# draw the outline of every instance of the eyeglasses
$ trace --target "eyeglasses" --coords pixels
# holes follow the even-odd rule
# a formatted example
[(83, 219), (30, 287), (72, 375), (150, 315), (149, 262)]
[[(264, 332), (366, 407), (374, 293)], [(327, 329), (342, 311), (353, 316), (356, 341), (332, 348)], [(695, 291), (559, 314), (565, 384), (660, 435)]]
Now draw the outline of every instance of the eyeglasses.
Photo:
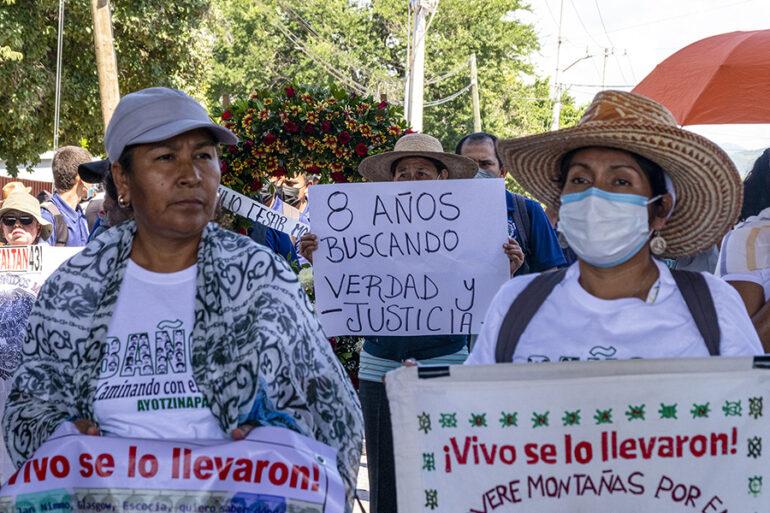
[(21, 225), (26, 226), (31, 225), (35, 219), (31, 216), (4, 216), (1, 220), (4, 225), (8, 227), (12, 227), (16, 225), (17, 221), (21, 223)]

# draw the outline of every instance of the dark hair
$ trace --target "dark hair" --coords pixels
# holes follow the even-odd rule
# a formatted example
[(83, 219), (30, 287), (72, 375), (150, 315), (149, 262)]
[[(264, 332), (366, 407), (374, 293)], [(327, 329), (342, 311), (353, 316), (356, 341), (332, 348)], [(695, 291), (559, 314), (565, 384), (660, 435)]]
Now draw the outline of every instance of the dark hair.
[(463, 137), (457, 144), (455, 151), (456, 154), (461, 155), (463, 146), (467, 143), (478, 143), (488, 141), (492, 143), (497, 161), (501, 169), (503, 168), (503, 163), (499, 154), (497, 146), (498, 139), (495, 135), (485, 132), (476, 132)]
[(112, 199), (116, 204), (118, 200), (118, 194), (117, 189), (112, 176), (112, 172), (110, 168), (107, 172), (103, 178), (102, 184), (104, 188), (106, 195)]
[[(425, 159), (431, 162), (435, 167), (438, 173), (440, 174), (442, 170), (447, 169), (447, 166), (442, 162), (438, 160), (428, 157), (421, 157), (418, 155), (414, 157), (416, 157)], [(405, 158), (413, 158), (411, 157), (403, 157), (394, 161), (391, 165), (390, 171), (391, 175), (395, 175), (396, 168), (399, 162)]]
[[(665, 172), (661, 166), (654, 162), (642, 156), (626, 150), (618, 150), (628, 153), (636, 162), (645, 174), (650, 182), (652, 191), (652, 197), (660, 196), (668, 193), (665, 181)], [(579, 148), (570, 151), (563, 157), (560, 163), (558, 183), (562, 189), (565, 186), (568, 173), (574, 154), (586, 148)], [(661, 201), (657, 199), (656, 203)]]
[(57, 192), (64, 192), (69, 191), (75, 187), (76, 181), (78, 174), (78, 165), (92, 161), (92, 155), (86, 149), (76, 146), (65, 146), (58, 149), (54, 154), (51, 165), (54, 183)]
[(125, 147), (123, 151), (117, 161), (120, 165), (124, 173), (127, 175), (131, 174), (132, 170), (133, 160), (133, 150), (139, 145), (132, 145)]
[(770, 207), (770, 148), (767, 148), (755, 162), (751, 170), (744, 180), (743, 189), (744, 195), (743, 204), (740, 216), (740, 220), (744, 220), (759, 213), (766, 208)]

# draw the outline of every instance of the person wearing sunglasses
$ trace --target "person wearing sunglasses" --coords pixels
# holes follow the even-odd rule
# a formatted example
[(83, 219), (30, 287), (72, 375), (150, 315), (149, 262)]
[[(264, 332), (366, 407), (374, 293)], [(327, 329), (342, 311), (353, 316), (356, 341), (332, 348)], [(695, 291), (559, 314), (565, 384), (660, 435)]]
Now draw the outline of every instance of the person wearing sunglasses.
[(0, 222), (2, 226), (2, 240), (4, 244), (13, 245), (30, 245), (44, 243), (52, 231), (52, 225), (42, 217), (39, 203), (35, 197), (24, 191), (15, 191), (8, 195), (0, 209)]

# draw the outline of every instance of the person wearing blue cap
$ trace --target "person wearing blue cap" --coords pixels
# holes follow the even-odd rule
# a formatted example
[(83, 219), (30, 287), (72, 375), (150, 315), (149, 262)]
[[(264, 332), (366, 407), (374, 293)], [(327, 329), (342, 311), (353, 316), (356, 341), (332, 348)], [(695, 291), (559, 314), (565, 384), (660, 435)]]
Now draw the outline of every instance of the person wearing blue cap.
[[(134, 218), (103, 233), (54, 273), (42, 288), (39, 300), (31, 314), (24, 349), (25, 359), (17, 373), (4, 416), (4, 429), (10, 456), (19, 467), (61, 423), (71, 421), (83, 434), (137, 438), (180, 439), (244, 438), (254, 426), (286, 427), (334, 447), (338, 452), (338, 467), (347, 488), (347, 511), (351, 511), (362, 441), (362, 416), (357, 396), (327, 341), (296, 276), (284, 260), (251, 240), (209, 222), (214, 212), (220, 176), (217, 143), (236, 144), (238, 139), (228, 130), (212, 122), (203, 106), (181, 91), (154, 87), (123, 96), (106, 130), (105, 144), (121, 207), (131, 210)], [(172, 409), (144, 407), (145, 403), (197, 405)], [(124, 393), (127, 384), (139, 386), (140, 396)], [(154, 393), (148, 383), (159, 384), (163, 398)], [(51, 343), (52, 339), (77, 343)]]

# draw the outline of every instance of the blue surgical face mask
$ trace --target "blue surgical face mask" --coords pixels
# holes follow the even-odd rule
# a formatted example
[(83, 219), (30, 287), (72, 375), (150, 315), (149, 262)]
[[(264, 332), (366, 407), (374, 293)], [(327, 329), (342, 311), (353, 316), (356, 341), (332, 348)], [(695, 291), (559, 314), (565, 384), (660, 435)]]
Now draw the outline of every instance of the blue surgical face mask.
[(607, 268), (614, 267), (626, 262), (639, 252), (647, 242), (651, 233), (647, 206), (658, 199), (632, 194), (612, 193), (596, 188), (591, 188), (579, 193), (567, 194), (561, 197), (558, 230), (567, 241), (570, 247), (580, 259), (596, 267)]
[(500, 176), (498, 176), (488, 171), (481, 168), (479, 168), (474, 178), (500, 178)]

